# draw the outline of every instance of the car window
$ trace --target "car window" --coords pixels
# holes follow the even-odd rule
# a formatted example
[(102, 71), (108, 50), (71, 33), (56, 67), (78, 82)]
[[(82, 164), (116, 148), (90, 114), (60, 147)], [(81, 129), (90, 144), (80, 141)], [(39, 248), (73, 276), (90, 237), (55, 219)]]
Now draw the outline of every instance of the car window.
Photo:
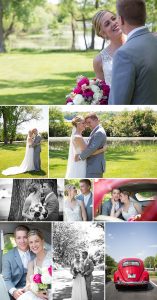
[(137, 261), (125, 261), (122, 265), (123, 267), (132, 266), (140, 266), (140, 263)]

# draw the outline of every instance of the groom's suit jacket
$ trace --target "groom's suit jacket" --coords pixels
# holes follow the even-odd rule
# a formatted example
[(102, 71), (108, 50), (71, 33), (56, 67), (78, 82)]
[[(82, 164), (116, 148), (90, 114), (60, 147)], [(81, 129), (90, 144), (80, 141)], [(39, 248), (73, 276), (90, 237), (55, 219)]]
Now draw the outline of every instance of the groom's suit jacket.
[(132, 104), (134, 105), (139, 104), (143, 105), (148, 104), (152, 105), (157, 104), (157, 38), (152, 35), (147, 28), (140, 29), (130, 36), (124, 45), (117, 50), (114, 56), (113, 63), (112, 77), (111, 92), (110, 90), (109, 104), (113, 105), (118, 104), (124, 105)]
[(88, 281), (91, 281), (93, 279), (93, 275), (92, 274), (94, 270), (94, 265), (91, 259), (87, 258), (85, 263), (84, 266), (84, 272), (88, 275), (85, 275), (87, 280), (88, 277)]
[(102, 174), (105, 170), (105, 164), (104, 153), (102, 153), (95, 155), (92, 156), (91, 154), (95, 152), (97, 149), (101, 149), (106, 143), (106, 134), (104, 129), (100, 124), (99, 126), (94, 129), (96, 130), (93, 130), (89, 138), (89, 142), (87, 147), (80, 155), (81, 159), (83, 160), (87, 159), (87, 165), (86, 174), (86, 178), (98, 178), (97, 174)]
[(48, 194), (45, 199), (45, 207), (48, 211), (48, 217), (44, 220), (49, 221), (58, 221), (59, 217), (59, 204), (56, 194), (52, 192), (53, 193)]
[[(93, 195), (92, 192), (88, 201), (87, 205), (85, 205), (86, 212), (87, 216), (87, 221), (92, 221), (93, 217), (92, 211), (93, 209), (92, 210), (93, 206)], [(80, 201), (84, 201), (84, 195), (82, 194), (79, 195), (75, 198)]]
[[(26, 279), (27, 271), (28, 270), (24, 269), (17, 247), (15, 247), (2, 257), (2, 272), (5, 283), (8, 291), (12, 288), (20, 288), (24, 287), (26, 283)], [(30, 252), (31, 259), (35, 259), (35, 255), (34, 254)]]
[(35, 138), (33, 142), (32, 147), (34, 148), (34, 152), (38, 153), (41, 152), (41, 141), (42, 139), (40, 135), (38, 133), (35, 137)]

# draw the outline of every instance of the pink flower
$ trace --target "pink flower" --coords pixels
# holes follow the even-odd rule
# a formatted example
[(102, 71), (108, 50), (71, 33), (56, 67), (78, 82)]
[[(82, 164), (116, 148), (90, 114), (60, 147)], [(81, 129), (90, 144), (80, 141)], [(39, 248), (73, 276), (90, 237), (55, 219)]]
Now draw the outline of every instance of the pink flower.
[(41, 278), (41, 274), (35, 274), (33, 277), (33, 281), (38, 284), (42, 283)]
[(108, 104), (108, 100), (106, 99), (102, 99), (99, 101), (100, 105), (107, 105)]
[(73, 89), (73, 93), (78, 94), (82, 94), (82, 91), (80, 86), (78, 86)]
[(82, 96), (86, 98), (92, 98), (94, 94), (94, 92), (92, 90), (88, 89), (87, 89), (83, 92)]
[(80, 87), (85, 84), (88, 85), (89, 85), (89, 79), (85, 77), (84, 77), (78, 81), (78, 86)]
[(67, 98), (66, 103), (66, 104), (74, 101), (70, 98)]
[(51, 277), (52, 275), (52, 264), (48, 269), (48, 271)]

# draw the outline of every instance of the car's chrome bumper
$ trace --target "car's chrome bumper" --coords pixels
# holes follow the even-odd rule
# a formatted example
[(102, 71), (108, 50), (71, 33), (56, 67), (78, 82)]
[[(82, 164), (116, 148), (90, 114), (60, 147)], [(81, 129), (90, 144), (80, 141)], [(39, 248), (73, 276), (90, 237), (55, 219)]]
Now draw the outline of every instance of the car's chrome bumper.
[(118, 281), (114, 283), (117, 285), (122, 286), (128, 286), (132, 285), (130, 286), (134, 285), (138, 286), (141, 285), (139, 286), (143, 285), (146, 285), (150, 282), (148, 281), (136, 281), (138, 282), (134, 281), (130, 281), (128, 282), (122, 281)]

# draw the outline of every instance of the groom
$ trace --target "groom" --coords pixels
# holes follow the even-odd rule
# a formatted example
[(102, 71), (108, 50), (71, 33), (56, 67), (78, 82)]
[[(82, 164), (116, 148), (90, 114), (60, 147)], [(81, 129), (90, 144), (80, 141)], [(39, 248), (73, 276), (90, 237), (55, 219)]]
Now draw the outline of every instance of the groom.
[(34, 163), (35, 171), (40, 171), (41, 167), (40, 153), (41, 151), (41, 137), (38, 133), (38, 131), (35, 127), (32, 131), (32, 132), (34, 135), (34, 139), (33, 144), (29, 147), (33, 147), (34, 149)]
[(84, 203), (87, 216), (87, 221), (92, 221), (93, 217), (92, 211), (93, 205), (93, 195), (91, 191), (91, 181), (88, 179), (81, 179), (79, 183), (81, 194), (79, 194), (76, 198), (77, 200), (85, 202)]
[(28, 238), (28, 236), (29, 228), (23, 225), (20, 225), (16, 227), (14, 234), (15, 240), (17, 247), (14, 248), (4, 255), (2, 261), (2, 272), (5, 283), (11, 300), (17, 299), (24, 293), (24, 289), (23, 289), (26, 284), (26, 279), (28, 262), (36, 257), (35, 256), (32, 252), (29, 251)]
[(109, 102), (110, 105), (121, 104), (119, 105), (131, 104), (152, 105), (157, 104), (157, 38), (151, 33), (145, 25), (146, 19), (146, 6), (144, 0), (117, 0), (117, 13), (119, 17), (119, 24), (124, 34), (127, 34), (127, 40), (125, 44), (117, 50), (113, 60), (112, 81)]
[(92, 131), (89, 138), (89, 142), (87, 147), (81, 154), (77, 154), (75, 157), (75, 161), (83, 160), (87, 159), (86, 179), (87, 178), (101, 178), (103, 177), (103, 173), (105, 170), (105, 165), (104, 152), (100, 153), (96, 155), (91, 155), (97, 150), (103, 148), (106, 143), (106, 134), (104, 128), (99, 124), (99, 120), (97, 115), (94, 113), (89, 113), (85, 118), (86, 126), (89, 127)]
[(82, 254), (82, 258), (84, 262), (84, 275), (86, 283), (86, 288), (87, 292), (88, 300), (92, 300), (92, 299), (91, 282), (93, 278), (93, 275), (92, 274), (94, 270), (94, 266), (92, 260), (88, 258), (88, 253), (87, 251), (83, 251)]

